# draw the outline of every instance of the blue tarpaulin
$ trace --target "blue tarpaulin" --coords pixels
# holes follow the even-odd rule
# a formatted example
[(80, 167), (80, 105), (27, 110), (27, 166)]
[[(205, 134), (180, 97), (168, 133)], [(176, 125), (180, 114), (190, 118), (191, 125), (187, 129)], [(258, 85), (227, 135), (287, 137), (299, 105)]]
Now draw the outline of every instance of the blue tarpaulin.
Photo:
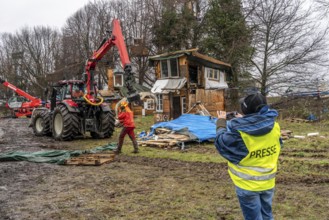
[(206, 116), (190, 114), (183, 114), (178, 118), (171, 121), (165, 122), (161, 122), (156, 124), (151, 127), (151, 134), (153, 134), (155, 129), (158, 128), (166, 128), (174, 131), (177, 133), (181, 133), (188, 134), (192, 139), (196, 139), (200, 141), (200, 142), (215, 139), (216, 135), (216, 124), (217, 118), (212, 117), (210, 116)]

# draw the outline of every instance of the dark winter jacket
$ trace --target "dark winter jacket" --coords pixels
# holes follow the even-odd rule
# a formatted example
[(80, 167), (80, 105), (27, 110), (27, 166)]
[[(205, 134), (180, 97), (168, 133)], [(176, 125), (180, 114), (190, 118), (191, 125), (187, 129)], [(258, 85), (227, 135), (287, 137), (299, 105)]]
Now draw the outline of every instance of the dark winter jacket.
[[(247, 115), (241, 118), (235, 118), (227, 122), (226, 128), (222, 127), (218, 128), (216, 136), (215, 145), (217, 149), (222, 156), (229, 161), (234, 164), (238, 164), (249, 153), (247, 148), (239, 132), (240, 131), (252, 135), (263, 135), (269, 133), (272, 129), (275, 123), (275, 119), (278, 115), (277, 111), (269, 108), (268, 106), (264, 106), (258, 113)], [(280, 142), (282, 146), (282, 142), (280, 138)], [(217, 124), (223, 124), (222, 122)]]

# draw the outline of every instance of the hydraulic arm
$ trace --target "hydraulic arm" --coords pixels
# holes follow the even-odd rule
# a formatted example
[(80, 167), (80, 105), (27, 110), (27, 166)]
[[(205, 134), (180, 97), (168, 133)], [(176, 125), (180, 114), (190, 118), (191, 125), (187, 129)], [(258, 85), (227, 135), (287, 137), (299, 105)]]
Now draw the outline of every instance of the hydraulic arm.
[[(134, 76), (133, 76), (131, 64), (122, 32), (119, 21), (115, 18), (112, 23), (112, 31), (109, 37), (104, 39), (101, 44), (97, 51), (94, 52), (91, 58), (87, 60), (85, 71), (86, 71), (87, 87), (87, 94), (89, 94), (93, 87), (94, 76), (93, 72), (95, 69), (97, 62), (101, 60), (106, 53), (114, 46), (116, 46), (119, 52), (120, 58), (125, 74), (125, 85), (128, 90), (128, 96), (127, 98), (129, 102), (136, 101), (140, 99), (139, 95), (133, 87), (132, 84), (134, 81)], [(89, 98), (93, 96), (87, 96)]]
[(37, 98), (36, 98), (20, 89), (6, 81), (1, 78), (0, 79), (0, 83), (16, 92), (17, 94), (26, 98), (31, 101), (37, 100), (41, 100)]
[[(14, 91), (20, 96), (24, 97), (30, 101), (26, 102), (23, 102), (20, 107), (13, 107), (15, 108), (8, 107), (10, 108), (11, 108), (13, 112), (12, 112), (14, 117), (18, 117), (25, 116), (30, 117), (34, 108), (39, 107), (42, 105), (42, 100), (31, 95), (20, 89), (8, 82), (0, 78), (0, 83), (7, 87), (8, 88)], [(8, 105), (9, 107), (10, 102), (9, 104), (10, 101), (8, 101)]]

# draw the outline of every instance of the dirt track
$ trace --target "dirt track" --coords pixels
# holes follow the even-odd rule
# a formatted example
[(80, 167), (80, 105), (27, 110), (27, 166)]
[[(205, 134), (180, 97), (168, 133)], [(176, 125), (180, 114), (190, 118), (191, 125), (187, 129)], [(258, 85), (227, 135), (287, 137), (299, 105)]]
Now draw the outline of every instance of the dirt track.
[[(112, 163), (96, 167), (78, 166), (63, 166), (44, 163), (40, 164), (28, 162), (0, 162), (0, 219), (113, 219), (241, 219), (242, 216), (234, 193), (234, 189), (227, 174), (225, 163), (197, 163), (185, 162), (169, 159), (154, 159), (138, 156), (119, 155)], [(283, 177), (279, 176), (275, 203), (279, 205), (296, 205), (296, 210), (288, 209), (293, 212), (307, 205), (320, 215), (318, 219), (324, 219), (327, 213), (326, 206), (321, 198), (329, 198), (327, 178), (315, 177), (307, 183), (308, 177), (297, 179), (289, 176)], [(56, 142), (50, 138), (32, 136), (32, 129), (28, 128), (28, 119), (0, 119), (0, 153), (11, 151), (35, 151), (51, 149), (69, 149), (73, 146), (82, 145), (82, 141), (64, 142)], [(313, 218), (300, 218), (307, 209), (301, 211), (297, 218), (295, 213), (283, 212), (275, 205), (274, 212), (279, 219), (311, 219)], [(319, 201), (311, 201), (305, 195), (296, 193), (303, 191), (310, 195), (319, 195)], [(322, 185), (315, 185), (318, 183), (326, 183)]]
[[(225, 168), (215, 164), (188, 163), (167, 159), (152, 159), (141, 157), (131, 157), (120, 155), (115, 162), (98, 167), (63, 166), (51, 164), (41, 164), (26, 162), (2, 162), (0, 168), (0, 207), (1, 219), (104, 219), (108, 218), (131, 219), (140, 219), (145, 214), (161, 217), (159, 213), (174, 201), (179, 207), (187, 205), (186, 201), (176, 201), (177, 194), (187, 198), (191, 197), (189, 190), (195, 190), (192, 182), (200, 182), (194, 186), (203, 185), (203, 196), (207, 194), (207, 183), (219, 182), (222, 175), (227, 179)], [(1, 119), (1, 129), (3, 133), (0, 146), (0, 152), (17, 151), (37, 151), (51, 149), (68, 149), (72, 142), (55, 142), (52, 138), (42, 137), (36, 137), (32, 135), (32, 129), (27, 129), (29, 119)], [(191, 214), (196, 219), (200, 219), (200, 214), (203, 213), (201, 205), (197, 215)], [(163, 218), (169, 218), (170, 214), (163, 212)], [(186, 216), (186, 213), (182, 212), (177, 216)], [(162, 194), (166, 198), (159, 199)], [(155, 198), (152, 203), (151, 198)]]

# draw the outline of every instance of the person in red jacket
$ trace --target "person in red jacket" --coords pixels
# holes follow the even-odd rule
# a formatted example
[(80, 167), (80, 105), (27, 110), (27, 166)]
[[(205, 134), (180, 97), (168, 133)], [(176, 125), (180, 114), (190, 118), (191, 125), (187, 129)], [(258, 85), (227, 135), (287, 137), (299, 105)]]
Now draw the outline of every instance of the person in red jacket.
[(138, 153), (138, 146), (136, 138), (134, 133), (135, 125), (133, 117), (133, 113), (130, 109), (127, 102), (123, 101), (120, 105), (119, 113), (118, 115), (118, 119), (123, 126), (123, 127), (119, 136), (119, 140), (117, 148), (115, 151), (118, 154), (120, 154), (125, 136), (128, 134), (133, 144), (134, 149), (133, 153)]

